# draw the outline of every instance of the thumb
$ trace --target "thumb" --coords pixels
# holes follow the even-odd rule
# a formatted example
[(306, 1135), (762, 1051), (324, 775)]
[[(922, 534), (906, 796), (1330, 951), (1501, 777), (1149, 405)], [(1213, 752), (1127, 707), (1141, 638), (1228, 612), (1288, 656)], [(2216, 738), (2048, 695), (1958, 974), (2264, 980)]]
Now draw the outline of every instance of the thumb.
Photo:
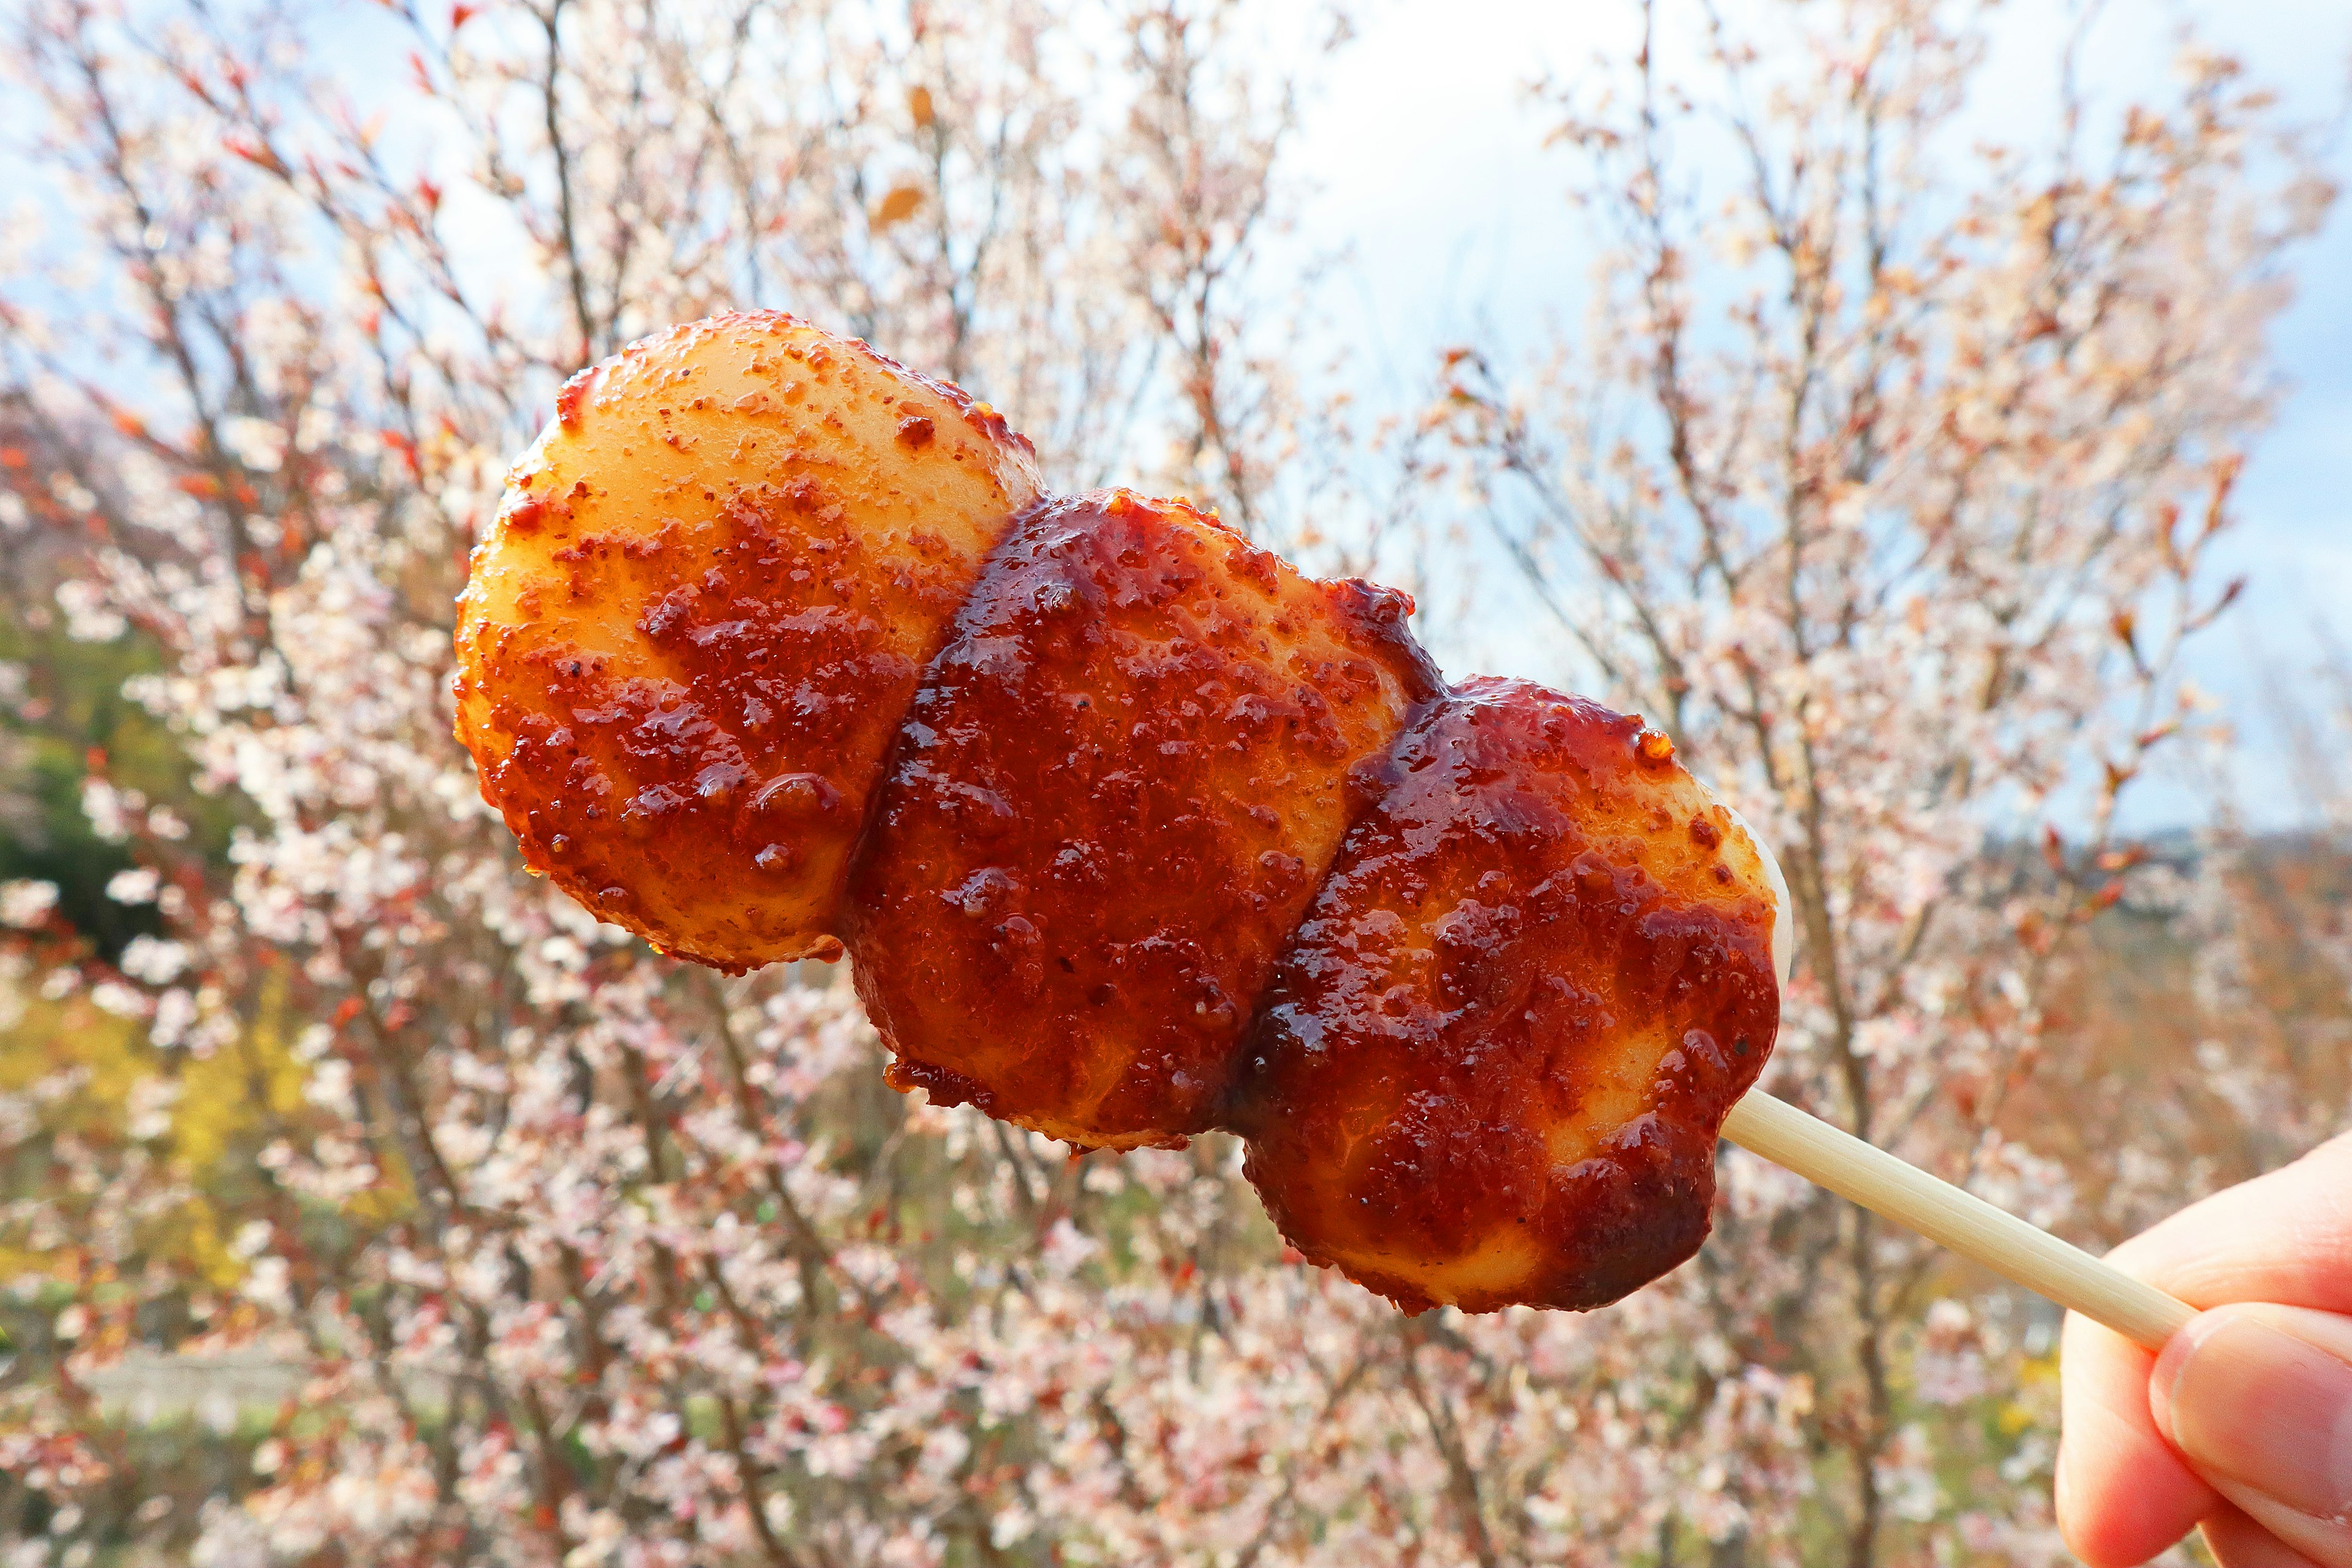
[(2202, 1313), (2168, 1343), (2150, 1374), (2149, 1399), (2159, 1430), (2207, 1480), (2281, 1541), (2326, 1568), (2352, 1568), (2352, 1317), (2273, 1305), (2235, 1305)]

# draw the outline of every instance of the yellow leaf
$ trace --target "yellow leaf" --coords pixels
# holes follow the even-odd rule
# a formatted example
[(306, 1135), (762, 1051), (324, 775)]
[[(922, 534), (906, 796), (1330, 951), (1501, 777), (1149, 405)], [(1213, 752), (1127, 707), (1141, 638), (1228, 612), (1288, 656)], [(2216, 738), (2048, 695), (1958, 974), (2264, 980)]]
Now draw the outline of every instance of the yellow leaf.
[(914, 184), (901, 184), (890, 189), (877, 205), (873, 213), (872, 225), (876, 229), (886, 228), (912, 216), (923, 203), (923, 191)]
[(916, 85), (909, 89), (908, 95), (908, 110), (917, 129), (928, 129), (934, 122), (935, 115), (931, 93), (927, 86)]

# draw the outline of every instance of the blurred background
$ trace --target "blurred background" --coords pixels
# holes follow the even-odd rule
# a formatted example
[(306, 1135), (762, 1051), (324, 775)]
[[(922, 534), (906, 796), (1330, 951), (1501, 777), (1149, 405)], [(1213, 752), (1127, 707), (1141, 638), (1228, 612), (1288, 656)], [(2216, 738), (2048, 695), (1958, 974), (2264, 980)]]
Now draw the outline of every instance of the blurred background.
[(29, 1564), (1851, 1564), (2053, 1563), (2054, 1312), (1730, 1150), (1713, 1240), (1690, 1266), (1601, 1313), (1402, 1316), (1280, 1247), (1219, 1136), (1183, 1151), (1093, 1156), (890, 1094), (844, 974), (800, 964), (733, 980), (668, 963), (526, 876), (449, 732), (450, 605), (504, 475), (572, 371), (666, 323), (733, 307), (786, 308), (969, 386), (1034, 438), (1052, 481), (1184, 492), (1307, 566), (1407, 586), (1445, 668), (1531, 675), (1648, 715), (1781, 851), (1801, 935), (1769, 1089), (2094, 1247), (2352, 1126), (2352, 223), (2340, 205), (2352, 26), (2337, 5), (2017, 6), (1881, 0), (1446, 5), (1432, 0), (549, 0), (358, 4), (0, 0), (0, 1553)]

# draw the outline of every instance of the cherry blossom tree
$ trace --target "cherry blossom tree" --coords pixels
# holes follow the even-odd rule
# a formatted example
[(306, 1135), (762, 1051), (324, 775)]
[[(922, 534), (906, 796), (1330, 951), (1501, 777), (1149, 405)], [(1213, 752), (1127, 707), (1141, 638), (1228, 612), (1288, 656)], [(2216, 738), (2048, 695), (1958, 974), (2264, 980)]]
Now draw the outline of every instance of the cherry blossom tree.
[[(2069, 1173), (2021, 1136), (2015, 1102), (2054, 1054), (2052, 989), (2075, 931), (2130, 893), (2142, 850), (2114, 837), (2123, 794), (2201, 720), (2179, 655), (2238, 595), (2202, 566), (2271, 390), (2262, 336), (2284, 296), (2280, 251), (2313, 229), (2331, 194), (2229, 60), (2189, 53), (2178, 101), (2095, 116), (2071, 43), (2047, 146), (1969, 145), (1965, 92), (1985, 41), (1940, 5), (1775, 7), (1775, 42), (1704, 8), (1644, 7), (1642, 47), (1622, 68), (1555, 94), (1560, 137), (1580, 154), (1582, 207), (1610, 237), (1586, 332), (1523, 380), (1475, 352), (1455, 355), (1440, 422), (1458, 445), (1476, 513), (1599, 689), (1661, 722), (1781, 848), (1802, 953), (1770, 1086), (1904, 1155), (2045, 1223), (2070, 1217)], [(1935, 1474), (1953, 1455), (1918, 1438), (1921, 1407), (1951, 1404), (1983, 1377), (1900, 1367), (1987, 1337), (1944, 1259), (1856, 1212), (1782, 1184), (1730, 1221), (1688, 1280), (1744, 1362), (1804, 1379), (1813, 1401), (1801, 1424), (1850, 1563), (1882, 1561), (1899, 1519), (1928, 1523), (1952, 1511)], [(2048, 1448), (2014, 1445), (2001, 1468), (2038, 1469)]]
[[(1034, 437), (1057, 483), (1127, 479), (1192, 492), (1259, 534), (1355, 564), (1454, 552), (1519, 582), (1576, 656), (1564, 672), (1665, 725), (1784, 849), (1804, 937), (1778, 1087), (2037, 1217), (2083, 1223), (2028, 1114), (2083, 1055), (2053, 1010), (2104, 921), (2157, 897), (2225, 924), (2233, 908), (2112, 837), (2116, 797), (2193, 720), (2176, 653), (2228, 597), (2199, 564), (2265, 395), (2259, 333), (2281, 298), (2275, 258), (2317, 209), (2261, 101), (2208, 60), (2177, 100), (2110, 119), (2070, 106), (2058, 146), (1977, 156), (1953, 142), (1977, 47), (1967, 16), (1902, 3), (1786, 6), (1764, 51), (1698, 11), (1654, 22), (1721, 94), (1682, 97), (1660, 47), (1549, 100), (1612, 245), (1591, 332), (1546, 366), (1465, 352), (1381, 447), (1263, 314), (1297, 284), (1273, 274), (1302, 76), (1345, 26), (1221, 0), (829, 5), (814, 0), (533, 0), (324, 14), (182, 1), (23, 0), (12, 42), (41, 182), (0, 264), (0, 508), (16, 608), (90, 646), (152, 650), (123, 691), (173, 739), (176, 773), (92, 752), (79, 805), (129, 868), (106, 890), (148, 923), (114, 950), (85, 942), (37, 879), (0, 887), (0, 1101), (15, 1175), (0, 1221), (16, 1360), (0, 1378), (0, 1527), (24, 1561), (247, 1563), (1449, 1563), (1800, 1561), (2043, 1560), (2050, 1413), (2025, 1309), (1771, 1171), (1729, 1160), (1717, 1238), (1696, 1264), (1604, 1314), (1410, 1318), (1282, 1251), (1216, 1137), (1182, 1151), (1091, 1156), (891, 1094), (846, 985), (820, 965), (728, 979), (666, 962), (526, 876), (449, 732), (450, 604), (506, 469), (572, 369), (660, 324), (740, 303), (788, 307), (969, 384)], [(2112, 1141), (2145, 1206), (2193, 1183), (2156, 1136)], [(1728, 207), (1675, 162), (1679, 136), (1721, 138), (1741, 171)], [(2021, 856), (1987, 837), (2004, 822), (2089, 821)], [(211, 1369), (185, 1409), (140, 1403), (164, 1367)], [(2216, 971), (2200, 1005), (2224, 1011), (2261, 987)], [(0, 684), (19, 718), (40, 698), (27, 664)]]

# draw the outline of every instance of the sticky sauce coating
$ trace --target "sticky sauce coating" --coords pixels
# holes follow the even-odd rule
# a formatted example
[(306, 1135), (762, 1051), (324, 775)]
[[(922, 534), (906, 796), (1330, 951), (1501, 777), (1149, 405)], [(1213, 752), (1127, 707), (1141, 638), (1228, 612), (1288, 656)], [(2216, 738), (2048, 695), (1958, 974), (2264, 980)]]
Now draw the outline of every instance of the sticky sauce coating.
[(1760, 1070), (1778, 1029), (1778, 991), (1770, 955), (1774, 900), (1752, 842), (1675, 761), (1666, 737), (1591, 703), (1516, 680), (1472, 679), (1399, 744), (1400, 781), (1350, 835), (1279, 967), (1229, 1115), (1247, 1138), (1246, 1172), (1291, 1244), (1412, 1311), (1449, 1303), (1475, 1312), (1516, 1303), (1582, 1310), (1611, 1302), (1687, 1259), (1708, 1230), (1719, 1121)]
[(502, 812), (530, 862), (594, 911), (666, 949), (732, 972), (791, 957), (838, 955), (842, 889), (875, 784), (923, 668), (944, 643), (989, 552), (1038, 490), (1031, 449), (984, 405), (848, 341), (776, 312), (717, 317), (647, 339), (566, 384), (553, 422), (513, 471), (494, 532), (477, 552), (458, 627), (457, 732), (478, 760), (485, 799)]
[(852, 885), (849, 937), (860, 996), (896, 1056), (891, 1079), (1088, 1147), (1172, 1143), (1208, 1126), (1238, 1061), (1238, 1047), (1274, 965), (1350, 824), (1385, 787), (1392, 742), (1438, 691), (1437, 675), (1404, 630), (1405, 597), (1354, 581), (1319, 584), (1190, 507), (1114, 491), (1045, 502), (1022, 519), (995, 556), (913, 703)]

